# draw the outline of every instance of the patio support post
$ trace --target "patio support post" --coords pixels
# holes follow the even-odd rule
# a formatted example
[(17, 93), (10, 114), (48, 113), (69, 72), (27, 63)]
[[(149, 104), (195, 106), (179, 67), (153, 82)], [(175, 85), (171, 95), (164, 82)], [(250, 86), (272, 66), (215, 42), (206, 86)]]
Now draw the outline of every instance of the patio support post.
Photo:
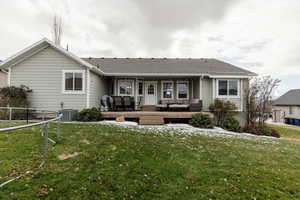
[(134, 88), (135, 91), (134, 92), (135, 98), (134, 96), (135, 100), (135, 107), (134, 105), (136, 111), (137, 109), (137, 100), (138, 86), (138, 78), (135, 78), (135, 82), (134, 86), (135, 90)]
[(189, 99), (194, 99), (194, 81), (192, 77), (191, 82), (191, 98)]
[(213, 78), (212, 80), (213, 82), (212, 86), (213, 85), (212, 89), (214, 90), (212, 92), (213, 96), (213, 101), (215, 101), (216, 93), (216, 79)]
[(203, 100), (202, 95), (202, 76), (200, 76), (199, 79), (199, 99), (202, 100)]

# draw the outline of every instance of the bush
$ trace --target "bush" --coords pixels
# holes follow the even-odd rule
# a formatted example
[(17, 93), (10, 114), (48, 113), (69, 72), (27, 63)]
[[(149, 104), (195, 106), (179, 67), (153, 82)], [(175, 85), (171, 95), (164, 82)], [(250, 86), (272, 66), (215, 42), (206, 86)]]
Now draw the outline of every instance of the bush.
[(209, 115), (205, 114), (194, 114), (192, 117), (192, 118), (189, 122), (192, 126), (202, 128), (213, 128), (214, 126), (214, 124), (212, 120)]
[(236, 105), (228, 101), (224, 101), (217, 99), (216, 99), (213, 104), (212, 103), (209, 107), (209, 109), (214, 115), (215, 124), (218, 126), (223, 127), (224, 127), (224, 123), (226, 119), (234, 116), (234, 110), (236, 110)]
[(98, 109), (94, 107), (95, 108), (84, 109), (79, 112), (78, 116), (78, 120), (81, 121), (87, 122), (88, 121), (97, 121), (101, 120), (101, 113), (99, 109), (98, 111)]
[(233, 117), (228, 117), (230, 118), (225, 119), (223, 126), (223, 128), (229, 131), (237, 132), (241, 132), (241, 129), (239, 121)]
[(264, 124), (252, 124), (245, 126), (243, 129), (244, 132), (249, 133), (256, 135), (260, 135), (276, 137), (279, 138), (280, 136), (279, 132), (274, 129), (271, 128)]
[[(1, 88), (0, 89), (0, 106), (5, 107), (7, 106), (12, 107), (23, 107), (25, 108), (30, 106), (29, 104), (28, 97), (28, 93), (32, 92), (32, 91), (29, 87), (22, 85), (19, 87), (12, 86)], [(26, 119), (26, 111), (24, 110), (13, 110), (12, 115), (12, 119), (18, 120), (22, 120)], [(0, 119), (8, 119), (10, 114), (6, 111), (0, 113)]]
[(29, 106), (29, 103), (27, 98), (28, 94), (29, 93), (33, 91), (28, 87), (23, 85), (22, 85), (19, 87), (12, 86), (1, 88), (0, 89), (0, 95), (2, 100), (1, 103), (2, 105), (0, 106), (20, 107), (25, 107)]

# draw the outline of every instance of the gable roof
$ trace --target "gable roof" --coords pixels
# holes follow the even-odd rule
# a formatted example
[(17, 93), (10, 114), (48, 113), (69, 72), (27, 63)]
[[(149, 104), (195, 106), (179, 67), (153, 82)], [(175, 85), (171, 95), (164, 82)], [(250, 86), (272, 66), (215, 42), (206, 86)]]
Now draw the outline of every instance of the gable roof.
[(256, 74), (252, 72), (246, 70), (232, 65), (216, 59), (193, 59), (187, 58), (185, 59), (179, 58), (117, 58), (81, 58), (89, 63), (99, 67), (103, 71), (105, 75), (111, 76), (122, 75), (140, 75), (149, 76), (153, 75), (158, 76), (186, 75), (195, 76), (203, 75), (214, 76), (238, 76), (244, 77), (255, 76)]
[(64, 55), (70, 58), (81, 65), (86, 67), (98, 74), (103, 74), (103, 72), (99, 69), (93, 65), (85, 61), (74, 54), (55, 44), (51, 41), (46, 38), (43, 38), (43, 39), (24, 49), (12, 56), (8, 58), (1, 63), (0, 64), (0, 69), (4, 69), (16, 64), (34, 55), (39, 52), (48, 47), (51, 47), (58, 51)]
[(295, 90), (291, 90), (286, 93), (274, 101), (273, 105), (292, 105), (296, 106), (296, 105), (300, 106), (300, 89), (293, 89)]
[(164, 58), (81, 58), (57, 45), (46, 38), (44, 38), (0, 63), (0, 69), (4, 69), (17, 64), (36, 54), (46, 48), (51, 47), (68, 57), (72, 59), (81, 65), (88, 68), (97, 74), (109, 76), (201, 76), (220, 77), (245, 78), (253, 76), (256, 76), (256, 74), (247, 70), (243, 69), (222, 61), (215, 59), (182, 59), (174, 58), (170, 59)]

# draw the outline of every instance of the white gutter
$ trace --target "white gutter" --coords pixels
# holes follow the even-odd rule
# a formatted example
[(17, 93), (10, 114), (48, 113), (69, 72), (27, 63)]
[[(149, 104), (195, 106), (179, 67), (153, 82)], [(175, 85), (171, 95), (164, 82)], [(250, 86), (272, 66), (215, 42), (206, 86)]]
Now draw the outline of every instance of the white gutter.
[(104, 75), (107, 76), (156, 76), (160, 77), (171, 76), (175, 77), (186, 76), (198, 77), (201, 76), (207, 76), (211, 78), (249, 78), (253, 76), (251, 75), (214, 75), (198, 73), (105, 73), (104, 71)]

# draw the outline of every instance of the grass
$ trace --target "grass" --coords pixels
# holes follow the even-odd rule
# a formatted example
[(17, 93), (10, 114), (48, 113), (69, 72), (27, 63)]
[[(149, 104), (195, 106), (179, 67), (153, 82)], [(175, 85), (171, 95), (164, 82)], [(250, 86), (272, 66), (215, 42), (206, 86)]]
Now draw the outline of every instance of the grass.
[[(0, 199), (156, 199), (300, 199), (300, 144), (283, 140), (276, 140), (272, 143), (267, 143), (238, 139), (213, 138), (202, 136), (171, 135), (167, 133), (141, 133), (129, 129), (95, 125), (79, 125), (63, 124), (62, 129), (61, 143), (56, 145), (49, 144), (49, 159), (44, 169), (39, 169), (41, 146), (40, 128), (36, 127), (9, 133), (0, 133), (0, 183), (27, 171), (31, 172), (23, 178), (11, 183), (0, 190)], [(72, 154), (78, 152), (77, 156), (59, 161), (58, 156), (62, 154)], [(54, 138), (55, 125), (51, 124), (50, 137)], [(283, 133), (287, 135), (292, 133)]]
[(298, 127), (286, 127), (275, 125), (267, 125), (275, 129), (280, 132), (282, 137), (285, 138), (289, 138), (300, 139), (300, 126), (298, 130)]

